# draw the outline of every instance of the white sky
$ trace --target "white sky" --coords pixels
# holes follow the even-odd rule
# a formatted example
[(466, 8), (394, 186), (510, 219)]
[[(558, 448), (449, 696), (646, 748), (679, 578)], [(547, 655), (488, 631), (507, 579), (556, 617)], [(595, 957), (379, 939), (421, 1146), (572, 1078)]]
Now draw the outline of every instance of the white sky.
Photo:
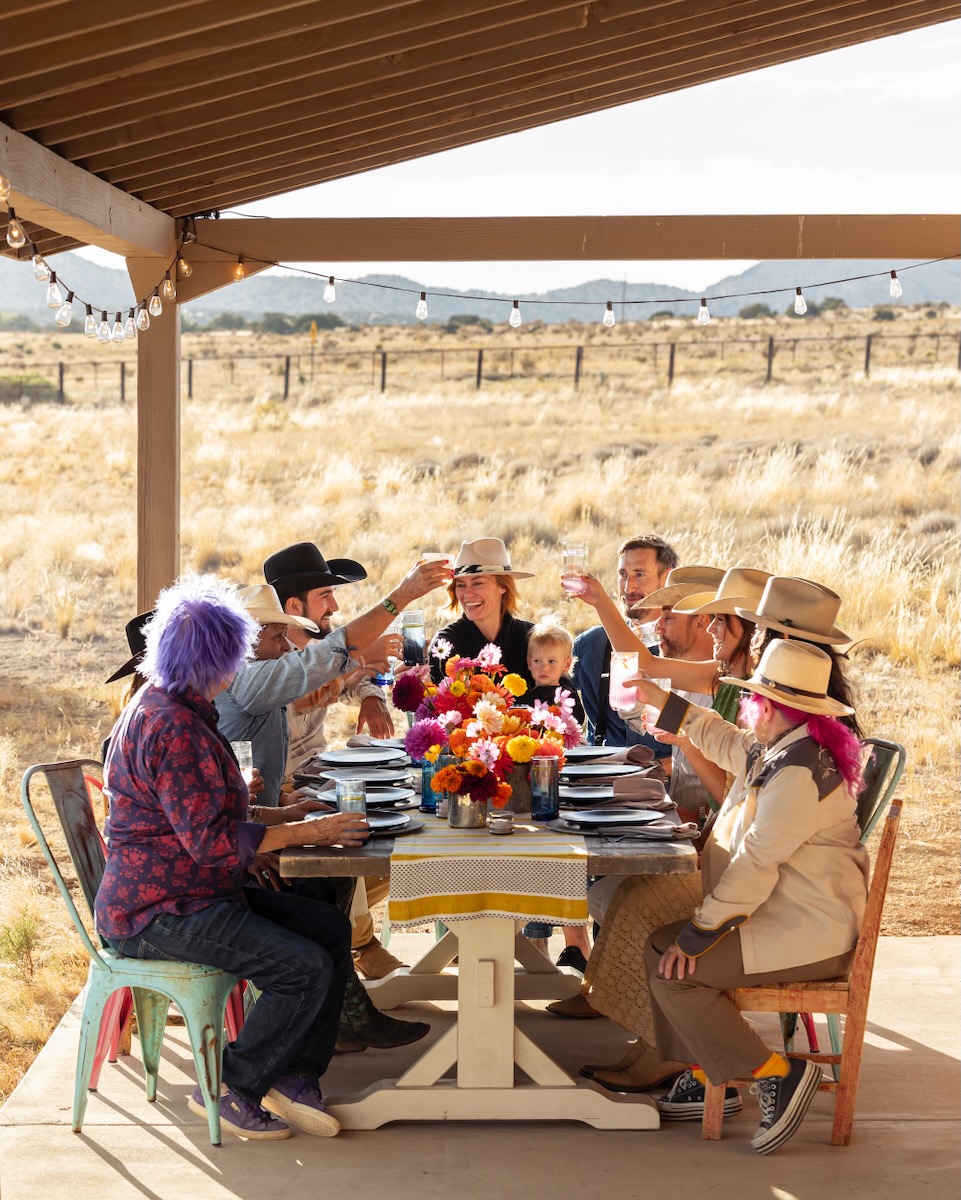
[[(329, 183), (236, 210), (266, 216), (459, 216), (615, 214), (957, 212), (961, 188), (955, 140), (961, 119), (961, 22), (957, 21), (884, 39)], [(728, 260), (720, 262), (337, 263), (304, 264), (343, 278), (381, 272), (406, 275), (433, 288), (482, 289), (520, 295), (605, 277), (699, 289), (752, 264)], [(100, 251), (85, 252), (102, 262), (116, 260)]]

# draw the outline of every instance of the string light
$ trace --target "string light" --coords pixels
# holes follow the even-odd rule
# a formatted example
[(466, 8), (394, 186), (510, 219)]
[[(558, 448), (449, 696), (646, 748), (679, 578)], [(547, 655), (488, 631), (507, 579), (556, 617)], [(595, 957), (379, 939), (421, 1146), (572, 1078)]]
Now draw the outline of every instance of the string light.
[(111, 330), (108, 323), (106, 311), (102, 311), (98, 328), (97, 339), (99, 343), (104, 344), (110, 342), (111, 336)]
[(169, 301), (175, 300), (176, 296), (176, 289), (173, 280), (168, 272), (161, 287), (163, 298)]
[(193, 269), (190, 263), (182, 256), (178, 259), (177, 268), (179, 275), (183, 278), (189, 278), (193, 273)]
[(92, 311), (92, 305), (88, 303), (85, 307), (86, 313), (84, 323), (84, 334), (91, 339), (97, 337), (97, 322)]
[(143, 332), (150, 328), (150, 317), (145, 307), (141, 306), (138, 312), (135, 320), (135, 324), (138, 331)]
[(12, 189), (9, 179), (0, 172), (0, 203), (7, 203)]
[(49, 308), (58, 308), (63, 304), (63, 297), (59, 289), (57, 282), (57, 276), (55, 271), (51, 271), (50, 276), (49, 284), (46, 295), (46, 303)]
[(509, 325), (513, 328), (518, 328), (523, 323), (518, 301), (514, 299), (509, 319)]
[(890, 296), (894, 299), (899, 299), (903, 293), (903, 288), (898, 278), (896, 270), (890, 270)]
[(155, 289), (150, 299), (147, 307), (150, 316), (154, 317), (158, 317), (162, 314), (163, 308), (162, 302), (159, 295), (159, 289)]
[(69, 290), (66, 299), (57, 311), (55, 320), (58, 325), (65, 328), (71, 324), (73, 315), (72, 304), (74, 292)]
[(794, 313), (799, 316), (803, 316), (807, 311), (807, 304), (802, 292), (802, 288), (798, 285), (796, 292), (794, 303)]
[(7, 243), (12, 249), (17, 250), (21, 249), (27, 242), (26, 234), (21, 223), (16, 217), (13, 207), (8, 207), (8, 224), (6, 238)]
[(130, 308), (124, 326), (124, 340), (130, 340), (135, 338), (137, 332), (134, 317), (135, 312), (134, 308)]
[(415, 315), (417, 319), (422, 321), (428, 319), (428, 308), (426, 295), (426, 291), (421, 291), (419, 300), (416, 306)]
[(701, 298), (699, 310), (697, 316), (698, 323), (702, 325), (707, 325), (710, 321), (711, 318), (706, 298)]
[(232, 276), (233, 280), (239, 282), (244, 280), (246, 275), (243, 256), (240, 256), (232, 271)]
[(612, 301), (608, 300), (606, 304), (606, 308), (602, 320), (603, 325), (608, 328), (614, 328), (616, 321), (615, 313), (614, 313)]
[(123, 323), (121, 319), (121, 312), (115, 313), (115, 320), (111, 332), (111, 341), (115, 344), (121, 344), (125, 339)]
[(332, 274), (329, 278), (323, 293), (323, 300), (328, 303), (333, 303), (336, 299), (335, 278)]
[(50, 277), (50, 269), (46, 262), (38, 250), (35, 244), (31, 243), (32, 256), (31, 260), (34, 268), (34, 277), (39, 282), (47, 282)]

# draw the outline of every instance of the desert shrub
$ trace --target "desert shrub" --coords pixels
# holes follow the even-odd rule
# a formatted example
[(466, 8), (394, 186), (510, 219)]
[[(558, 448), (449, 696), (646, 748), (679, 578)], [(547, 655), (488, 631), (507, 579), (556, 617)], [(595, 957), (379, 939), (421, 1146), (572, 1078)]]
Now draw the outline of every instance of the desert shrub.
[(0, 376), (0, 403), (15, 403), (25, 399), (32, 401), (55, 401), (57, 397), (57, 388), (51, 381), (40, 375), (32, 374), (28, 375), (8, 375)]
[(764, 303), (757, 302), (746, 306), (737, 312), (739, 317), (745, 319), (753, 319), (770, 317), (775, 315), (772, 309)]

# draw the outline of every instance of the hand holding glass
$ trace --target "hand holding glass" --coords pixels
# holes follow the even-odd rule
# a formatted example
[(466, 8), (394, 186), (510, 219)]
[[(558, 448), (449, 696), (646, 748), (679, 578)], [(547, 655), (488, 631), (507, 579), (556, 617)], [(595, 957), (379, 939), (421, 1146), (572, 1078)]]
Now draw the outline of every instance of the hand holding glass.
[[(644, 709), (643, 724), (646, 731), (651, 734), (659, 732), (656, 723), (664, 704), (652, 705), (647, 703)], [(667, 678), (651, 678), (650, 682), (668, 693), (671, 688), (671, 680)]]
[(632, 687), (625, 687), (624, 682), (627, 678), (638, 674), (638, 652), (614, 652), (611, 656), (609, 680), (609, 694), (610, 706), (617, 711), (628, 711), (634, 708), (638, 699), (636, 689)]
[(245, 781), (249, 786), (253, 778), (252, 742), (248, 741), (235, 741), (230, 743)]
[(563, 548), (562, 587), (566, 594), (565, 598), (569, 601), (573, 600), (574, 595), (582, 594), (585, 590), (583, 578), (587, 573), (588, 559), (588, 545), (582, 542), (564, 541)]
[(366, 784), (364, 780), (346, 779), (348, 780), (336, 780), (336, 796), (338, 810), (343, 813), (355, 813), (366, 817)]

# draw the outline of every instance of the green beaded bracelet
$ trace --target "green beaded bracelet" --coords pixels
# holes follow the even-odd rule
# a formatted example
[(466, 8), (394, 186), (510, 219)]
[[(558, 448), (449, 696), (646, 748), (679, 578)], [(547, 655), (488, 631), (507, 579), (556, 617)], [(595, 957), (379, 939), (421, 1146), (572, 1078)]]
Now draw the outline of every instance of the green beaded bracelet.
[(399, 610), (395, 603), (386, 596), (381, 602), (390, 615), (397, 616), (399, 612)]

